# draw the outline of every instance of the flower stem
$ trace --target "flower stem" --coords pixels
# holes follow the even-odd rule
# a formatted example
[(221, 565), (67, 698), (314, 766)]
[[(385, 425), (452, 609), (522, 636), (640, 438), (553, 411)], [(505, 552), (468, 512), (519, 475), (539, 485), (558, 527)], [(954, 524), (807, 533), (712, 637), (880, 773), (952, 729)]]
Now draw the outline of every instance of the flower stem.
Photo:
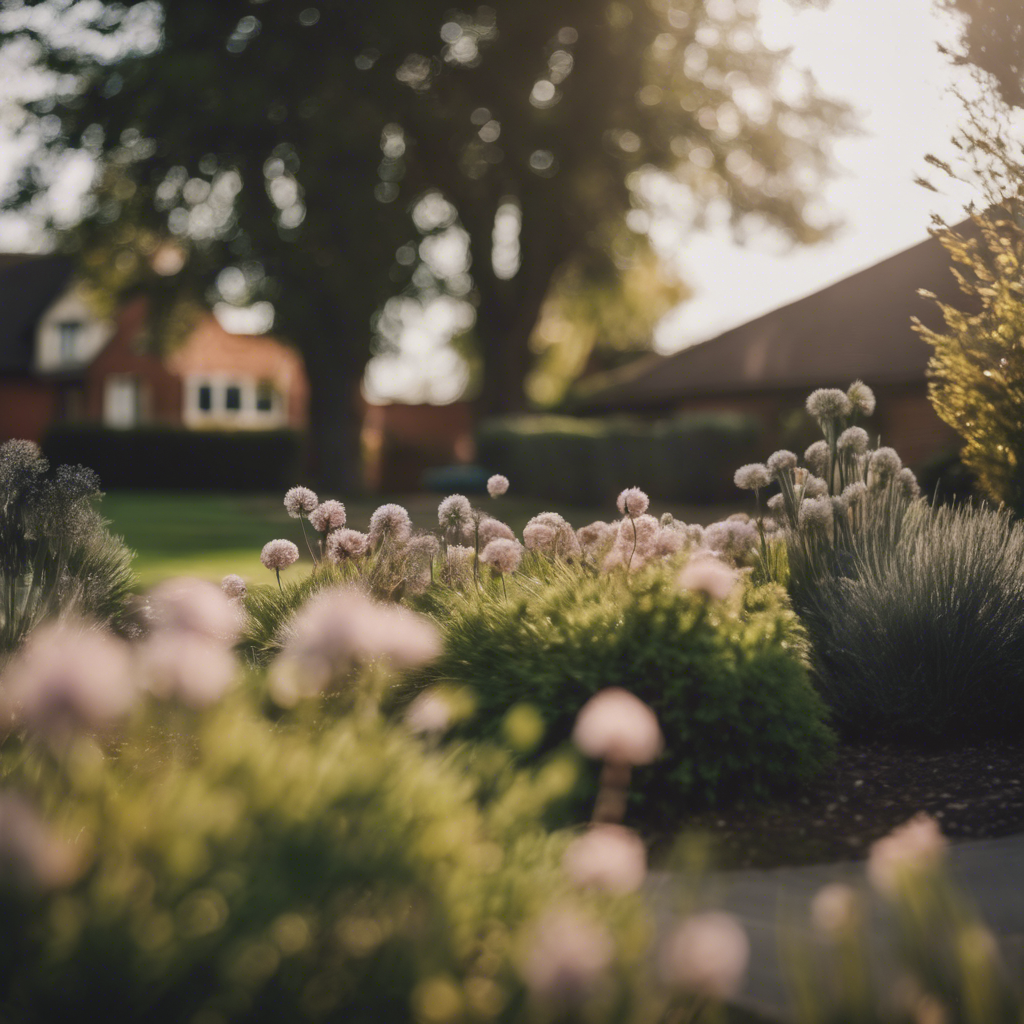
[(633, 528), (634, 538), (634, 544), (627, 565), (627, 575), (631, 568), (631, 563), (637, 547), (637, 532), (635, 520), (631, 512), (630, 515), (630, 520)]

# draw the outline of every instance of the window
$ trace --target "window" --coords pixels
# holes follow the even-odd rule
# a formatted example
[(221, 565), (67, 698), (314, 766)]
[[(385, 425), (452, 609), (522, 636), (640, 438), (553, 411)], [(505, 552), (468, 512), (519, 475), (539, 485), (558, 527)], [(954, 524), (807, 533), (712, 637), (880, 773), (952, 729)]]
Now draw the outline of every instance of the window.
[(103, 418), (107, 426), (124, 429), (134, 427), (139, 421), (139, 384), (135, 377), (128, 375), (115, 375), (107, 378), (105, 384)]
[(63, 321), (56, 324), (59, 346), (59, 358), (61, 363), (74, 363), (78, 357), (78, 340), (81, 334), (83, 325), (80, 321)]
[(237, 385), (228, 385), (225, 389), (225, 410), (231, 412), (236, 412), (241, 410), (242, 403), (241, 398), (241, 388)]
[(277, 395), (272, 381), (263, 380), (258, 383), (256, 391), (256, 411), (262, 413), (268, 413), (274, 411)]
[(200, 411), (209, 412), (212, 410), (212, 400), (213, 396), (211, 384), (201, 384), (197, 390), (197, 406)]

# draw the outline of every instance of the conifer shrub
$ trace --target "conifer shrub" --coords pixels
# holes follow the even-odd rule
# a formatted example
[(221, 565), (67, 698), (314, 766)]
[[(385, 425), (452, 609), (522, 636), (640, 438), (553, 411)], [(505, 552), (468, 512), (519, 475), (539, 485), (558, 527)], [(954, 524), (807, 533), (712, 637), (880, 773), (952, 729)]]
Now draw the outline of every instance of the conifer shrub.
[(507, 601), (500, 590), (465, 594), (439, 588), (430, 591), (421, 605), (434, 611), (445, 649), (424, 677), (472, 687), (477, 709), (467, 728), (475, 735), (498, 736), (507, 711), (525, 701), (542, 716), (549, 745), (567, 739), (579, 708), (596, 692), (611, 686), (629, 689), (655, 710), (665, 735), (665, 753), (658, 762), (642, 770), (634, 793), (647, 815), (669, 805), (676, 812), (687, 806), (718, 803), (734, 797), (759, 797), (807, 782), (827, 763), (833, 746), (823, 704), (812, 688), (807, 671), (805, 635), (780, 587), (741, 585), (723, 601), (678, 585), (679, 564), (653, 563), (634, 575), (618, 572), (600, 575), (567, 567), (548, 581), (510, 592)]

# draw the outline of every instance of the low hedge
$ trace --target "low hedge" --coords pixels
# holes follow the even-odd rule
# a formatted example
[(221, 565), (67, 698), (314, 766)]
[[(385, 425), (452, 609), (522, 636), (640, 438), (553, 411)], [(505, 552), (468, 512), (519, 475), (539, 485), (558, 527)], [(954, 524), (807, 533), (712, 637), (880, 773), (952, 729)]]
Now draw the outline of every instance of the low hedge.
[(291, 486), (300, 472), (301, 435), (294, 431), (201, 431), (169, 427), (145, 427), (123, 430), (91, 425), (62, 425), (50, 430), (43, 442), (43, 451), (53, 463), (80, 463), (95, 468), (105, 489), (131, 489), (245, 491), (279, 491)]
[(478, 431), (478, 459), (489, 471), (508, 475), (518, 493), (574, 504), (604, 505), (624, 488), (642, 481), (650, 495), (664, 500), (695, 504), (736, 500), (732, 478), (735, 466), (752, 460), (759, 434), (757, 420), (738, 414), (691, 414), (655, 422), (645, 422), (622, 417), (604, 419), (555, 416), (523, 416), (485, 421)]

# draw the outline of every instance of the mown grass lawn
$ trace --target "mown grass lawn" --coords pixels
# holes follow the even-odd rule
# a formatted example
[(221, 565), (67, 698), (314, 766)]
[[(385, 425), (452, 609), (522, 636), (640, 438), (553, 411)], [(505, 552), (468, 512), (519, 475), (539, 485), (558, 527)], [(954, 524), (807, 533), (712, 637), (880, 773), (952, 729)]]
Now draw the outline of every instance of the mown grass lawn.
[[(170, 576), (189, 575), (218, 581), (229, 573), (237, 573), (249, 582), (272, 582), (273, 577), (259, 562), (260, 549), (269, 540), (283, 536), (297, 543), (304, 558), (288, 572), (291, 579), (312, 567), (298, 521), (287, 517), (280, 496), (165, 492), (115, 491), (105, 495), (100, 508), (116, 533), (136, 552), (136, 571), (143, 589)], [(615, 508), (580, 508), (548, 503), (541, 499), (505, 497), (494, 501), (485, 497), (472, 500), (520, 533), (529, 518), (543, 510), (559, 511), (577, 528), (597, 519), (613, 519), (619, 516)], [(365, 531), (371, 512), (384, 501), (395, 501), (407, 507), (418, 529), (436, 529), (438, 495), (420, 494), (411, 496), (375, 497), (346, 502), (350, 527)], [(684, 509), (653, 503), (651, 510), (656, 516), (667, 510), (685, 521), (707, 523), (733, 510), (714, 507)]]

